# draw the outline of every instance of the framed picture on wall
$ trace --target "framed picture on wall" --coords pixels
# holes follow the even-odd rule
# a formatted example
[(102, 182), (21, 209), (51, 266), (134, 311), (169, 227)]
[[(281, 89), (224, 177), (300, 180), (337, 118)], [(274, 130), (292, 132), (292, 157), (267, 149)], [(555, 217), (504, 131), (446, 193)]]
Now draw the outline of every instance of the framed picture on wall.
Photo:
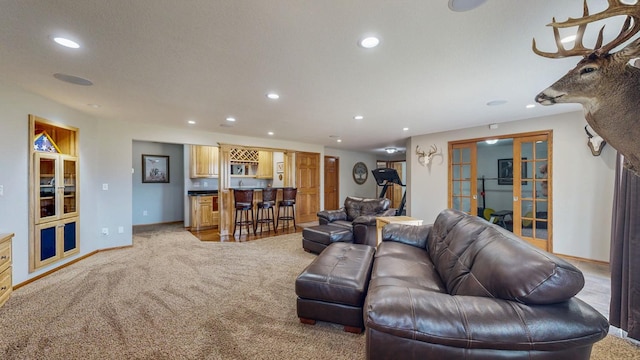
[(169, 156), (159, 155), (152, 155), (142, 154), (142, 183), (169, 183)]
[(284, 162), (277, 162), (276, 165), (276, 172), (279, 173), (283, 173), (284, 171)]
[[(507, 159), (498, 159), (497, 167), (498, 171), (498, 185), (513, 185), (513, 161), (512, 157)], [(521, 179), (527, 178), (527, 168), (526, 163), (523, 162), (521, 168)], [(526, 186), (526, 181), (523, 181), (522, 184)], [(523, 161), (527, 159), (526, 157), (521, 158)]]

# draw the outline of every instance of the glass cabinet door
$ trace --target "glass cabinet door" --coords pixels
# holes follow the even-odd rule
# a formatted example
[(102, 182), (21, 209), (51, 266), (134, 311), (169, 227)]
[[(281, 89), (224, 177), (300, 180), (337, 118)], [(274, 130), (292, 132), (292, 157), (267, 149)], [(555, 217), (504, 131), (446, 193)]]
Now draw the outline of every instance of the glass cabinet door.
[(453, 144), (450, 148), (450, 172), (449, 176), (450, 180), (449, 201), (449, 207), (455, 209), (474, 215), (477, 215), (477, 185), (475, 180), (476, 174), (476, 147), (475, 143), (467, 143), (463, 144)]
[(35, 217), (37, 223), (44, 221), (54, 220), (59, 217), (58, 209), (56, 185), (56, 180), (58, 168), (58, 162), (59, 156), (54, 154), (40, 153), (36, 153), (35, 158), (35, 163), (36, 167), (35, 172), (38, 185), (38, 189), (36, 189), (36, 202)]
[(59, 189), (63, 192), (63, 202), (61, 211), (64, 217), (77, 216), (77, 210), (78, 199), (77, 194), (77, 161), (76, 157), (64, 156), (62, 157), (61, 186)]

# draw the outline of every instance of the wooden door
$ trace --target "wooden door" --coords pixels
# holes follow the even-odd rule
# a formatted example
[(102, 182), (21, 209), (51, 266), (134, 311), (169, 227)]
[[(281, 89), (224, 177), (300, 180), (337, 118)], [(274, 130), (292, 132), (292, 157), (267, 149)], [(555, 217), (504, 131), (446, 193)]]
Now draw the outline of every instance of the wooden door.
[(339, 158), (330, 156), (324, 156), (324, 210), (334, 210), (339, 209)]
[(319, 201), (320, 197), (320, 154), (316, 153), (310, 153), (298, 152), (295, 157), (296, 167), (295, 165), (296, 177), (297, 196), (296, 205), (296, 212), (297, 222), (301, 223), (315, 221), (317, 220), (317, 213), (320, 209)]
[(477, 215), (477, 186), (476, 175), (477, 171), (476, 146), (475, 142), (449, 144), (449, 205), (450, 208), (457, 209), (472, 215)]
[[(397, 184), (393, 184), (392, 206), (390, 207), (398, 209), (400, 207), (405, 189), (403, 186)], [(402, 183), (406, 185), (403, 175), (403, 166), (405, 162), (393, 162), (391, 167), (396, 170), (399, 176)], [(386, 192), (390, 192), (389, 190)]]
[(513, 215), (513, 232), (531, 244), (545, 251), (552, 252), (552, 227), (551, 168), (551, 133), (514, 138), (514, 158), (522, 161), (514, 162), (513, 177), (514, 210)]

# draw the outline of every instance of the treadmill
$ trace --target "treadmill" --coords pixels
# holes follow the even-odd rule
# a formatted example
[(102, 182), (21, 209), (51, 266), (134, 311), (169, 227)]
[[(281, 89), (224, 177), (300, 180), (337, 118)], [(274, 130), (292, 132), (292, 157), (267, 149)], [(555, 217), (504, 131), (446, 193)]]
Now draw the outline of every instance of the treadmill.
[(398, 174), (396, 170), (391, 168), (379, 168), (371, 170), (376, 181), (377, 185), (383, 187), (378, 198), (384, 198), (389, 187), (393, 184), (397, 184), (405, 188), (401, 202), (399, 207), (396, 211), (396, 216), (401, 216), (406, 215), (405, 207), (406, 199), (406, 185), (402, 183)]

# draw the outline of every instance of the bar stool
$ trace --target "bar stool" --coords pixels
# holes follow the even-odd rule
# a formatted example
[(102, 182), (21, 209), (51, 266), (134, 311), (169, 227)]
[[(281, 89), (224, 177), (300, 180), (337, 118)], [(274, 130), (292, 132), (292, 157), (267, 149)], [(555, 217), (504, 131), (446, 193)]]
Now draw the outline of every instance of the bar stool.
[[(293, 220), (294, 226), (294, 233), (296, 229), (295, 216), (295, 204), (297, 192), (297, 188), (283, 188), (283, 199), (278, 204), (278, 216), (276, 222), (276, 229), (282, 219), (286, 222), (286, 227), (290, 226), (288, 221)], [(285, 227), (284, 222), (283, 224), (283, 230)], [(281, 213), (284, 208), (284, 214)]]
[[(271, 229), (269, 224), (273, 224), (274, 232), (278, 233), (277, 232), (276, 220), (274, 210), (276, 202), (277, 189), (270, 188), (262, 189), (262, 201), (257, 203), (257, 215), (254, 233), (258, 232), (256, 231), (259, 223), (261, 232), (262, 233), (263, 224), (267, 224), (267, 232)], [(271, 213), (268, 213), (270, 209)]]
[[(236, 228), (240, 224), (240, 234), (241, 236), (243, 226), (247, 226), (247, 234), (251, 233), (249, 229), (253, 229), (255, 234), (254, 222), (253, 201), (253, 190), (244, 190), (234, 189), (234, 196), (235, 218), (233, 234), (235, 236)], [(251, 214), (251, 218), (249, 221), (249, 214)]]

